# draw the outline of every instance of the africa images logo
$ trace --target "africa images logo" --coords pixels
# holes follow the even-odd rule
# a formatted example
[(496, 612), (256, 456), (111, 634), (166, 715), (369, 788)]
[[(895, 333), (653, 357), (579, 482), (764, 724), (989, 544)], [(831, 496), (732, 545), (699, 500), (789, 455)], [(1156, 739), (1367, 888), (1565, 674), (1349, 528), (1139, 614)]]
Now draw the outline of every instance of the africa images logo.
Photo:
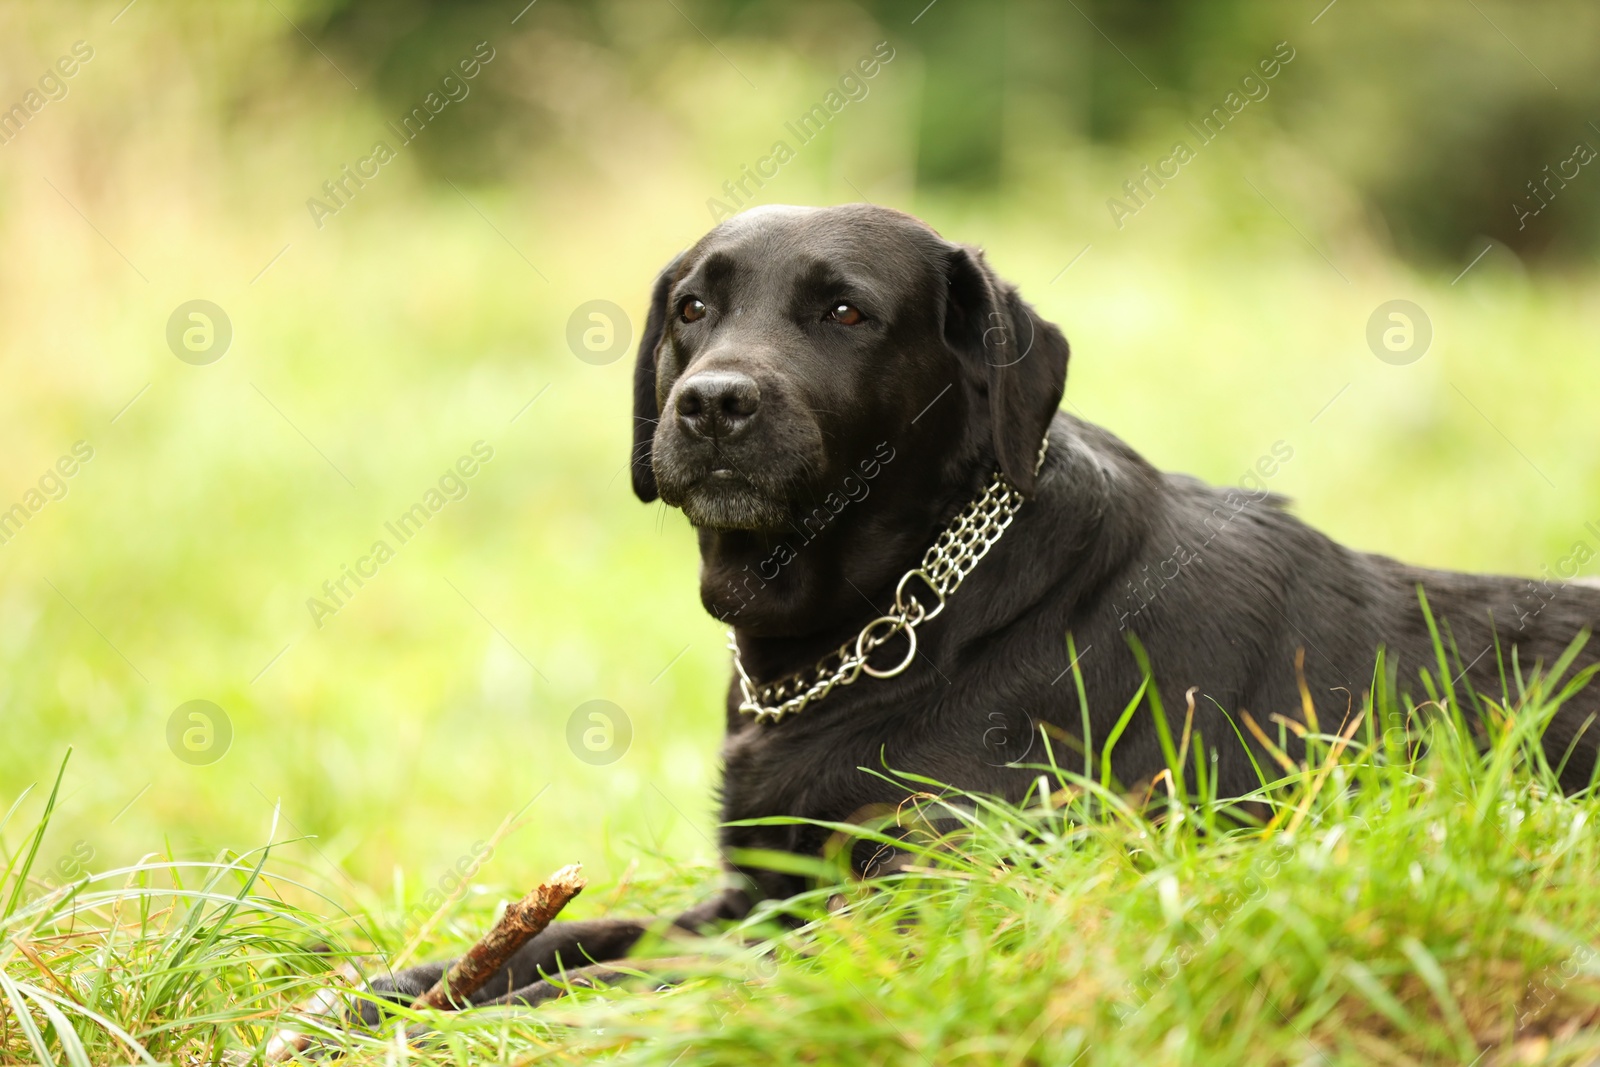
[[(864, 100), (870, 92), (869, 80), (877, 76), (895, 57), (896, 51), (886, 40), (875, 46), (873, 53), (860, 59), (853, 68), (838, 79), (837, 87), (828, 91), (820, 102), (814, 104), (794, 120), (785, 122), (784, 127), (802, 147), (814, 140), (849, 103)], [(755, 198), (755, 191), (777, 176), (782, 167), (796, 158), (796, 151), (787, 140), (778, 139), (767, 154), (757, 159), (754, 165), (741, 164), (739, 177), (723, 182), (722, 191), (726, 199), (708, 198), (707, 207), (714, 223), (733, 216)]]
[(385, 530), (393, 537), (395, 545), (381, 537), (375, 540), (367, 553), (355, 559), (354, 564), (342, 564), (339, 574), (323, 583), (320, 596), (307, 597), (306, 606), (316, 627), (321, 630), (326, 619), (338, 614), (367, 582), (377, 577), (381, 567), (396, 557), (398, 547), (402, 547), (414, 538), (431, 517), (443, 511), (448, 504), (464, 499), (470, 491), (469, 481), (494, 457), (494, 448), (480, 439), (471, 446), (471, 454), (460, 456), (421, 497), (395, 519), (384, 523)]
[[(451, 103), (464, 101), (472, 90), (469, 84), (497, 54), (485, 40), (477, 45), (471, 57), (460, 60), (452, 72), (443, 76), (437, 90), (429, 91), (421, 102), (400, 119), (400, 126), (390, 121), (388, 126), (403, 147), (415, 140), (433, 120)], [(324, 227), (326, 218), (343, 210), (365, 186), (367, 181), (375, 179), (383, 167), (398, 157), (397, 151), (385, 140), (378, 140), (367, 156), (361, 158), (354, 165), (344, 164), (336, 177), (323, 183), (322, 192), (326, 199), (310, 197), (305, 204), (318, 230)]]
[(94, 49), (86, 41), (80, 40), (71, 45), (70, 54), (61, 56), (37, 79), (37, 88), (29, 88), (19, 100), (6, 109), (0, 104), (0, 144), (8, 144), (21, 134), (25, 126), (49, 104), (64, 99), (71, 90), (67, 80), (74, 77), (84, 65), (94, 58)]
[[(1239, 90), (1231, 90), (1197, 124), (1191, 120), (1185, 124), (1194, 134), (1199, 147), (1204, 147), (1217, 139), (1225, 128), (1242, 114), (1250, 103), (1264, 101), (1271, 92), (1269, 82), (1297, 57), (1296, 50), (1285, 40), (1276, 45), (1272, 55), (1257, 62), (1255, 70), (1239, 79)], [(1160, 158), (1153, 166), (1146, 164), (1141, 169), (1141, 177), (1126, 180), (1122, 185), (1126, 200), (1115, 197), (1108, 198), (1107, 205), (1111, 220), (1120, 231), (1126, 224), (1126, 219), (1138, 214), (1168, 182), (1178, 177), (1182, 168), (1198, 157), (1198, 150), (1183, 139), (1175, 143), (1167, 156)]]

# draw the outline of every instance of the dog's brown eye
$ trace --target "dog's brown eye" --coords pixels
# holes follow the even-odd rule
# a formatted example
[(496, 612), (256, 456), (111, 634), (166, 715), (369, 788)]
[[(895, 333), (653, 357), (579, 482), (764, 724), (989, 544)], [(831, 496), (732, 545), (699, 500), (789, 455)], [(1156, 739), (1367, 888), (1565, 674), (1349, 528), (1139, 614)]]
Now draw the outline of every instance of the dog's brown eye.
[(680, 310), (681, 320), (687, 323), (698, 321), (705, 316), (707, 309), (705, 304), (697, 298), (689, 298), (683, 302)]
[(850, 326), (861, 323), (864, 319), (863, 314), (855, 306), (845, 303), (840, 303), (829, 311), (826, 317), (831, 321)]

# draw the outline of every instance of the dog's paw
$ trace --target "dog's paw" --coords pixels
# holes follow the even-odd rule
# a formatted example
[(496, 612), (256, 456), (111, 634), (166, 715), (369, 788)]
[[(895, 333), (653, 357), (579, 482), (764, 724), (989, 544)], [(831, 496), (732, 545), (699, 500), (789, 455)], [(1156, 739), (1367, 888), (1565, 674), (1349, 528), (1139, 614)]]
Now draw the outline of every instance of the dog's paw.
[(444, 964), (426, 965), (372, 977), (362, 974), (356, 963), (347, 960), (322, 978), (327, 983), (279, 1020), (279, 1027), (261, 1051), (263, 1064), (278, 1064), (300, 1058), (321, 1059), (337, 1054), (339, 1043), (334, 1035), (339, 1031), (372, 1030), (382, 1022), (389, 1004), (408, 1005), (433, 984), (444, 971)]
[(384, 1007), (388, 1004), (409, 1005), (419, 996), (434, 986), (451, 963), (447, 962), (421, 965), (375, 977), (367, 985), (368, 996), (351, 1004), (351, 1017), (348, 1021), (351, 1025), (362, 1024), (369, 1027), (377, 1026), (385, 1014)]

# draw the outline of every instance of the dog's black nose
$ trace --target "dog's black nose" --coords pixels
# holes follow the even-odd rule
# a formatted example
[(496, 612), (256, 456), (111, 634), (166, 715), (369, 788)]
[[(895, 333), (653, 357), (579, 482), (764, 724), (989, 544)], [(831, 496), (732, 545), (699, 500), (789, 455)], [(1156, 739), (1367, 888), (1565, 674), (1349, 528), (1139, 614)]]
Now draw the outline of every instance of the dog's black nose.
[(747, 375), (728, 371), (703, 371), (684, 381), (678, 388), (676, 409), (679, 420), (689, 432), (701, 437), (723, 440), (737, 435), (751, 423), (760, 405), (760, 393), (756, 382)]

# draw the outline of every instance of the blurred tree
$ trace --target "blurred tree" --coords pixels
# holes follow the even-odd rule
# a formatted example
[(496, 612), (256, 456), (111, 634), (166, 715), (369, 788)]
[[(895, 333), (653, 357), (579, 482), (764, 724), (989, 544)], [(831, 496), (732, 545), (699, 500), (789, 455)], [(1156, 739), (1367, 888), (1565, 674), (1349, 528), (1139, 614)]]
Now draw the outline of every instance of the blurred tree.
[[(1279, 80), (1265, 118), (1358, 192), (1400, 250), (1413, 258), (1456, 260), (1480, 237), (1495, 237), (1529, 259), (1586, 256), (1600, 246), (1600, 167), (1574, 161), (1600, 146), (1600, 8), (1583, 0), (1555, 0), (1519, 9), (1491, 0), (1463, 7), (1402, 0), (1377, 8), (1315, 0), (1287, 5), (1235, 0), (1198, 5), (1172, 0), (1070, 0), (1065, 6), (1036, 0), (861, 0), (859, 6), (899, 48), (919, 53), (924, 66), (917, 137), (917, 181), (922, 187), (992, 190), (1003, 184), (1007, 134), (1054, 141), (1123, 144), (1168, 133), (1151, 120), (1207, 110), (1282, 39), (1301, 55), (1291, 77)], [(306, 15), (306, 32), (368, 71), (368, 80), (397, 117), (494, 26), (503, 27), (516, 0), (319, 0)], [(677, 13), (654, 24), (661, 36), (646, 50), (617, 32), (656, 0), (539, 0), (526, 25), (582, 48), (612, 51), (624, 67), (641, 72), (676, 51), (745, 37), (817, 50), (817, 35), (794, 38), (796, 22), (831, 13), (761, 0), (668, 0)], [(550, 137), (556, 125), (545, 95), (488, 77), (474, 87), (481, 99), (422, 140), (420, 156), (432, 166), (474, 176), (502, 173)], [(1049, 129), (1009, 130), (1007, 108), (1019, 94), (1049, 102), (1046, 113), (1060, 120)], [(803, 53), (800, 59), (829, 67), (834, 57)]]
[[(920, 108), (917, 180), (920, 185), (989, 190), (999, 185), (1001, 174), (1006, 84), (1010, 74), (1006, 30), (1007, 4), (987, 6), (952, 4), (945, 10), (917, 22), (914, 38), (928, 68)], [(886, 23), (890, 14), (904, 14), (905, 4), (882, 4), (873, 13)]]

